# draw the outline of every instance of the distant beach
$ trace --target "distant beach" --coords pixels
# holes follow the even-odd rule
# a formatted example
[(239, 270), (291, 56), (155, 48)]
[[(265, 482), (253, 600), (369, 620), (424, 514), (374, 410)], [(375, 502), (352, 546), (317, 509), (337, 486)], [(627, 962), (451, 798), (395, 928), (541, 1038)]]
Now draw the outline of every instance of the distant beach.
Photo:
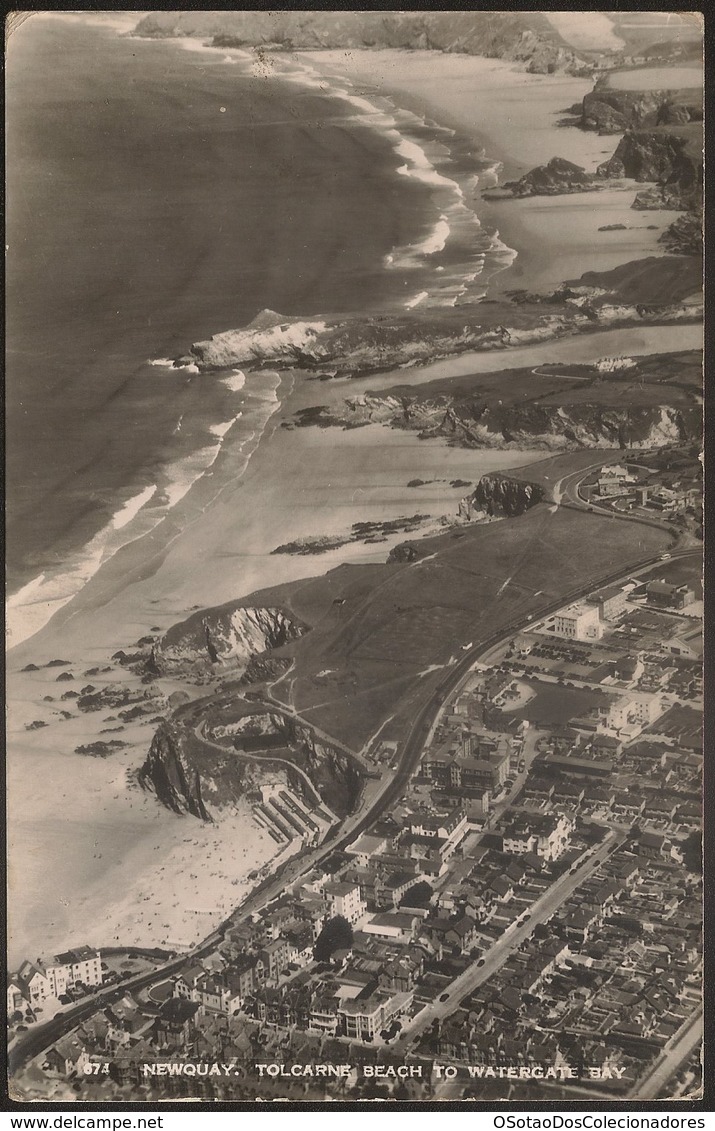
[[(476, 56), (422, 51), (372, 50), (302, 52), (318, 69), (351, 79), (357, 90), (382, 91), (410, 109), (473, 137), (498, 166), (499, 184), (516, 179), (557, 155), (592, 172), (614, 152), (621, 135), (604, 136), (576, 128), (571, 110), (593, 87), (593, 79), (562, 75), (529, 74), (515, 64)], [(498, 231), (502, 242), (517, 253), (504, 262), (509, 267), (488, 280), (491, 298), (510, 288), (549, 292), (566, 279), (578, 278), (586, 270), (609, 270), (630, 260), (660, 252), (658, 236), (680, 214), (663, 210), (640, 213), (631, 207), (638, 186), (633, 182), (625, 189), (552, 197), (535, 197), (496, 202), (481, 198), (479, 184), (470, 202), (485, 229)], [(624, 223), (630, 231), (599, 232), (599, 226)]]
[[(558, 125), (562, 113), (591, 86), (587, 80), (530, 75), (493, 60), (423, 52), (301, 53), (301, 61), (354, 82), (353, 96), (368, 100), (344, 123), (345, 101), (311, 89), (298, 74), (289, 112), (284, 80), (271, 86), (275, 151), (290, 154), (275, 212), (250, 247), (248, 232), (266, 178), (252, 182), (239, 217), (230, 182), (238, 167), (223, 152), (241, 144), (240, 125), (212, 136), (220, 186), (210, 247), (200, 226), (181, 250), (174, 289), (137, 331), (141, 365), (127, 379), (108, 305), (94, 344), (90, 383), (109, 365), (112, 381), (91, 413), (70, 378), (72, 357), (58, 341), (57, 404), (67, 395), (62, 419), (40, 421), (53, 442), (79, 444), (78, 413), (108, 429), (119, 452), (122, 435), (155, 445), (134, 488), (118, 475), (95, 490), (105, 512), (95, 568), (47, 624), (8, 654), (8, 756), (11, 960), (85, 941), (186, 945), (200, 936), (207, 909), (237, 902), (250, 885), (248, 874), (273, 858), (276, 847), (240, 814), (225, 813), (212, 828), (169, 812), (130, 783), (127, 773), (143, 763), (155, 727), (134, 721), (121, 734), (128, 747), (104, 760), (74, 753), (110, 720), (60, 703), (55, 671), (21, 672), (26, 665), (66, 659), (79, 688), (90, 666), (104, 666), (118, 649), (130, 650), (150, 629), (164, 631), (194, 608), (215, 605), (280, 582), (308, 577), (345, 563), (383, 561), (400, 534), (376, 545), (356, 542), (317, 556), (274, 555), (276, 546), (301, 537), (346, 533), (354, 522), (429, 513), (435, 525), (454, 516), (465, 489), (450, 486), (454, 479), (474, 484), (486, 472), (527, 464), (543, 452), (466, 450), (374, 425), (352, 431), (288, 428), (298, 410), (364, 392), (461, 373), (699, 346), (701, 327), (689, 325), (606, 331), (530, 347), (453, 357), (429, 366), (349, 381), (316, 381), (299, 372), (195, 374), (167, 364), (195, 341), (250, 321), (258, 305), (298, 314), (425, 301), (438, 290), (451, 303), (464, 281), (465, 232), (483, 242), (469, 244), (488, 288), (538, 286), (652, 252), (656, 233), (635, 231), (619, 242), (590, 228), (629, 208), (631, 194), (598, 194), (598, 202), (535, 200), (489, 204), (479, 199), (479, 184), (493, 183), (493, 162), (502, 161), (502, 182), (557, 154), (593, 168), (618, 142)], [(187, 67), (198, 83), (201, 127), (223, 121), (238, 67), (201, 61), (215, 56), (168, 43), (135, 44), (137, 50), (158, 51), (177, 84)], [(404, 91), (405, 128), (427, 118), (425, 148), (401, 154), (422, 176), (397, 175), (395, 149), (371, 120), (379, 77), (386, 83), (378, 117), (398, 107)], [(430, 241), (438, 258), (426, 269), (385, 265), (385, 256)], [(208, 165), (199, 183), (185, 188), (184, 204), (213, 208), (215, 167)], [(460, 149), (467, 168), (452, 186), (434, 184), (432, 160), (457, 163), (447, 139)], [(186, 135), (195, 140), (193, 113), (180, 100), (173, 108), (181, 161), (187, 160)], [(326, 147), (313, 167), (305, 169), (296, 132)], [(36, 552), (48, 580), (64, 561), (57, 545)], [(47, 613), (45, 580), (24, 596), (41, 620)], [(138, 679), (116, 665), (101, 680), (134, 685)], [(331, 144), (347, 163), (327, 186)], [(546, 266), (539, 248), (558, 237), (559, 257)], [(92, 495), (91, 536), (77, 543), (87, 548), (97, 536), (97, 499)], [(142, 247), (133, 249), (118, 276), (129, 279)], [(247, 245), (224, 247), (235, 220)], [(293, 221), (293, 194), (306, 208), (304, 228)], [(22, 504), (29, 514), (37, 484), (31, 482)], [(190, 879), (187, 899), (179, 892), (177, 876)], [(64, 419), (75, 420), (75, 431), (62, 435)], [(491, 243), (490, 230), (498, 229), (502, 244)], [(458, 241), (450, 250), (444, 224)]]

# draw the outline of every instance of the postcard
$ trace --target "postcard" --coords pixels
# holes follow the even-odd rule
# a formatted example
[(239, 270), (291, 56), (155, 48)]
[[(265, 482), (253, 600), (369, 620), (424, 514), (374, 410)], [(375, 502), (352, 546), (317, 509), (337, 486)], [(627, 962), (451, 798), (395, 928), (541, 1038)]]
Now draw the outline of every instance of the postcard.
[(532, 1103), (692, 1100), (701, 1096), (702, 1006), (703, 530), (703, 18), (698, 12), (608, 11), (236, 11), (16, 13), (7, 20), (7, 302), (8, 1090), (15, 1105), (270, 1101)]

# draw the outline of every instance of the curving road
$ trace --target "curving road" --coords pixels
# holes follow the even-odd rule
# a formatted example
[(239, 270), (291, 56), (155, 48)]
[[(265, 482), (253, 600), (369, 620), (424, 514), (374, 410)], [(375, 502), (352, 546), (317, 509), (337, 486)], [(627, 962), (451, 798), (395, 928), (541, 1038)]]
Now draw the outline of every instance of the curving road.
[[(15, 1075), (30, 1060), (94, 1012), (119, 999), (125, 992), (142, 988), (175, 972), (188, 960), (208, 954), (223, 938), (228, 929), (262, 909), (285, 890), (286, 885), (294, 882), (336, 851), (344, 848), (398, 801), (420, 760), (425, 742), (445, 699), (457, 689), (479, 659), (500, 643), (505, 642), (536, 619), (541, 619), (594, 590), (626, 578), (635, 571), (657, 563), (661, 558), (660, 554), (634, 561), (625, 574), (622, 568), (603, 577), (594, 578), (553, 600), (535, 601), (531, 613), (474, 645), (449, 669), (416, 716), (404, 745), (396, 771), (375, 794), (367, 806), (345, 822), (342, 833), (315, 849), (302, 852), (285, 862), (270, 878), (259, 885), (229, 917), (198, 946), (149, 973), (128, 979), (63, 1012), (19, 1038), (8, 1053), (9, 1070)], [(175, 719), (188, 727), (198, 728), (209, 710), (231, 705), (236, 692), (224, 690), (183, 705), (176, 710)], [(578, 497), (578, 483), (590, 469), (582, 469), (557, 483), (556, 505), (567, 505), (589, 512), (589, 507)], [(671, 557), (703, 554), (700, 547), (677, 549), (680, 532), (670, 531), (674, 536)], [(619, 514), (615, 520), (645, 522), (663, 529), (663, 523)], [(282, 706), (283, 711), (310, 730), (316, 730), (311, 723)], [(513, 932), (508, 944), (509, 951), (520, 936)], [(270, 699), (265, 705), (274, 710), (278, 705)], [(471, 972), (477, 986), (476, 972)], [(336, 741), (325, 735), (325, 741)]]

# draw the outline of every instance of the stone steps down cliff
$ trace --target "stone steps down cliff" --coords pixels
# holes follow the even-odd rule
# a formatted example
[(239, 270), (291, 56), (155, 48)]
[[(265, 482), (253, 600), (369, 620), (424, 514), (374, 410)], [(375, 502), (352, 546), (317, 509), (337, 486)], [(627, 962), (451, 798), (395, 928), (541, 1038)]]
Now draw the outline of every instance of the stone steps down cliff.
[(172, 626), (152, 651), (152, 663), (159, 673), (214, 670), (217, 665), (230, 668), (256, 661), (260, 657), (300, 637), (308, 628), (279, 608), (241, 606), (233, 603), (214, 609), (197, 611), (184, 621)]
[(362, 789), (363, 777), (356, 763), (346, 754), (314, 736), (310, 728), (276, 713), (271, 716), (274, 732), (284, 738), (284, 749), (251, 754), (235, 751), (230, 743), (218, 744), (211, 739), (204, 741), (172, 720), (163, 722), (155, 733), (146, 759), (138, 773), (137, 779), (142, 788), (154, 792), (161, 803), (175, 812), (189, 814), (208, 821), (230, 809), (266, 781), (280, 779), (311, 809), (315, 804), (317, 796), (330, 812), (342, 817), (354, 809)]

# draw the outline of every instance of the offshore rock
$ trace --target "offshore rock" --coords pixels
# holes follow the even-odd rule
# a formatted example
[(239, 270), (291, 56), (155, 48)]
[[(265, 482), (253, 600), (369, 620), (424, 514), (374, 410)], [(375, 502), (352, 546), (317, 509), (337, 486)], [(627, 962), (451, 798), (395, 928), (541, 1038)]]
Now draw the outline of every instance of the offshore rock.
[(474, 492), (463, 499), (459, 507), (460, 516), (469, 520), (485, 516), (505, 518), (518, 517), (544, 499), (544, 490), (537, 484), (513, 479), (500, 475), (491, 474), (482, 476)]
[[(534, 168), (517, 181), (504, 183), (503, 189), (516, 198), (540, 195), (556, 195), (568, 193), (591, 191), (601, 186), (581, 167), (560, 157), (553, 157), (547, 164)], [(487, 190), (483, 195), (488, 198), (492, 194)]]

